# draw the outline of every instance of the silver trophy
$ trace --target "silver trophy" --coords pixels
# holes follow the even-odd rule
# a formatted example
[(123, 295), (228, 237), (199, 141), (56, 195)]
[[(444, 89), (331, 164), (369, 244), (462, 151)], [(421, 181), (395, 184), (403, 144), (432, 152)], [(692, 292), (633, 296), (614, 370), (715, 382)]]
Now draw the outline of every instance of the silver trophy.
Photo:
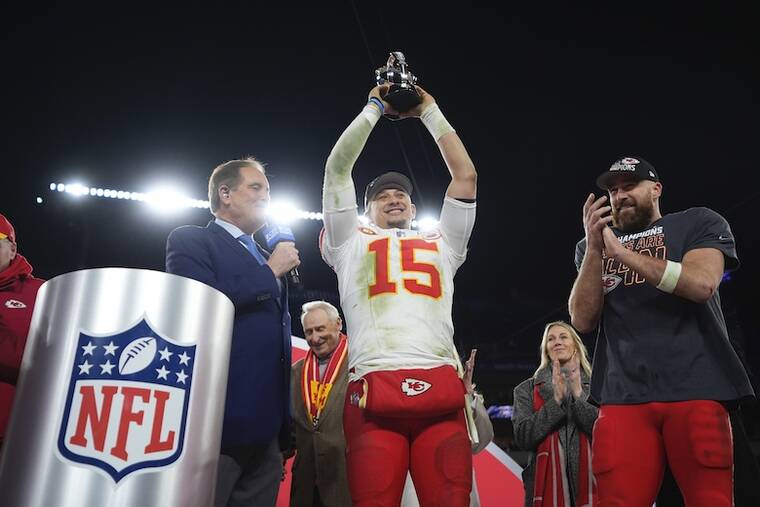
[(398, 112), (405, 112), (420, 104), (422, 100), (415, 87), (417, 80), (417, 76), (413, 74), (406, 62), (404, 54), (399, 51), (393, 51), (390, 55), (385, 66), (379, 68), (375, 71), (376, 77), (376, 81), (378, 85), (387, 84), (391, 85), (387, 94), (382, 98), (387, 102)]

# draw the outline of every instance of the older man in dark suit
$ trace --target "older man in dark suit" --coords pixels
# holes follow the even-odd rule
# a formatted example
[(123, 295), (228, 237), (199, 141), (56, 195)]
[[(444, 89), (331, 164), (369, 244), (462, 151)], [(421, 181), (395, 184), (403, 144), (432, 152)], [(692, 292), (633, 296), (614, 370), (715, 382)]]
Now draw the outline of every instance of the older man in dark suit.
[(292, 243), (279, 243), (270, 255), (254, 242), (252, 235), (265, 225), (269, 194), (269, 184), (262, 165), (253, 158), (226, 162), (215, 168), (209, 180), (210, 208), (215, 217), (206, 227), (184, 226), (173, 231), (167, 240), (166, 271), (203, 282), (227, 295), (235, 305), (235, 313), (215, 504), (217, 506), (275, 506), (281, 472), (281, 450), (289, 443), (290, 425), (289, 399), (290, 323), (285, 274), (299, 263), (298, 253)]
[(343, 407), (347, 385), (347, 338), (341, 333), (342, 322), (337, 309), (329, 303), (322, 301), (312, 301), (303, 305), (301, 318), (305, 337), (310, 348), (305, 358), (293, 365), (291, 386), (293, 405), (293, 414), (296, 437), (296, 451), (291, 488), (291, 507), (348, 507), (352, 505), (346, 474), (345, 443), (343, 431)]

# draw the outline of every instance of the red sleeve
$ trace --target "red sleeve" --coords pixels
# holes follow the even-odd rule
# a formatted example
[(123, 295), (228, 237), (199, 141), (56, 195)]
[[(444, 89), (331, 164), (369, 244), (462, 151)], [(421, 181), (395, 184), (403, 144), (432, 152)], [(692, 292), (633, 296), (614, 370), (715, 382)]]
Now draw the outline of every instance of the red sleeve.
[(7, 290), (0, 292), (0, 382), (15, 384), (23, 355), (37, 293), (44, 280), (32, 277), (21, 279)]

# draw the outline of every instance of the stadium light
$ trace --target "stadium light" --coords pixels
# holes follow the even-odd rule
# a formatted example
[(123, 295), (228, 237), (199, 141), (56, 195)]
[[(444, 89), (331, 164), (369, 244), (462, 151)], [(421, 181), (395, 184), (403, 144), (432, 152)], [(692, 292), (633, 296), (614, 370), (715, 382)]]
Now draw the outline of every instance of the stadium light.
[[(75, 197), (80, 197), (89, 193), (89, 187), (84, 186), (80, 183), (73, 183), (71, 184), (67, 184), (63, 186), (64, 191), (69, 194)], [(58, 186), (58, 190), (60, 191), (60, 186)]]
[(414, 220), (413, 227), (415, 227), (422, 231), (428, 231), (434, 229), (440, 223), (436, 219), (429, 216), (424, 216), (418, 220)]
[(174, 188), (166, 185), (154, 189), (146, 193), (130, 192), (124, 192), (122, 197), (122, 191), (118, 192), (117, 197), (137, 201), (142, 201), (148, 204), (152, 208), (157, 211), (165, 213), (174, 212), (182, 208), (195, 207), (196, 200), (190, 198)]
[(292, 202), (285, 200), (272, 200), (267, 209), (268, 216), (277, 223), (288, 224), (299, 218), (299, 210)]
[(289, 224), (296, 220), (316, 220), (321, 221), (323, 217), (322, 213), (302, 210), (289, 200), (279, 199), (275, 198), (270, 203), (267, 209), (267, 213), (273, 221), (282, 224)]
[[(48, 185), (51, 192), (67, 193), (76, 197), (88, 197), (134, 201), (144, 203), (161, 212), (170, 212), (185, 208), (208, 209), (210, 203), (206, 200), (194, 199), (180, 192), (174, 187), (167, 185), (162, 186), (148, 192), (138, 192), (106, 188), (84, 186), (80, 183), (65, 183), (53, 182)], [(270, 203), (267, 212), (275, 221), (285, 224), (298, 220), (311, 220), (322, 221), (323, 213), (299, 209), (295, 204), (288, 200), (275, 198)], [(430, 217), (424, 217), (417, 221), (412, 221), (412, 227), (422, 230), (428, 230), (437, 226), (438, 221)], [(370, 222), (365, 215), (359, 215), (359, 220), (362, 225), (366, 225)], [(43, 199), (39, 197), (38, 204)]]

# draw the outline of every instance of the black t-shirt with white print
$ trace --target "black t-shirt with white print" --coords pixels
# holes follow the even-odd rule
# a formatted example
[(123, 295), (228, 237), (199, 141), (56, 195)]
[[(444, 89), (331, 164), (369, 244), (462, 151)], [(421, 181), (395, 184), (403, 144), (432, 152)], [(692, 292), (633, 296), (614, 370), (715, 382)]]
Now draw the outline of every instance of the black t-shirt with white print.
[[(591, 391), (594, 398), (603, 404), (629, 404), (707, 399), (726, 401), (754, 395), (747, 375), (729, 340), (717, 290), (705, 304), (695, 303), (681, 297), (663, 292), (621, 263), (605, 256), (603, 262), (604, 304), (594, 356)], [(715, 211), (700, 207), (666, 215), (642, 231), (631, 233), (612, 229), (623, 244), (640, 254), (680, 262), (689, 250), (701, 248), (715, 248), (723, 253), (727, 270), (736, 269), (739, 265), (732, 232), (726, 220)], [(586, 243), (584, 238), (576, 246), (575, 262), (578, 270), (585, 254)]]

